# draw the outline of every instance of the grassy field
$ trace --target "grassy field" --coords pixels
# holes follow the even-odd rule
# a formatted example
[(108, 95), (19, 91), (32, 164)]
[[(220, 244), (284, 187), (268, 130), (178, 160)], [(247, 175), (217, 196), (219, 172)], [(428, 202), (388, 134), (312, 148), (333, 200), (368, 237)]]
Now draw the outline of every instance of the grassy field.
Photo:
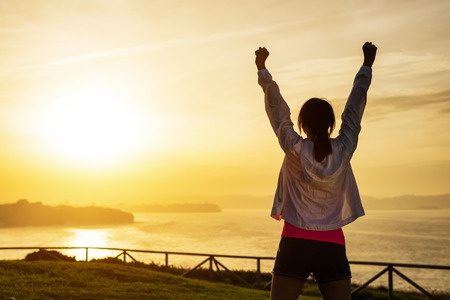
[[(240, 287), (235, 285), (188, 278), (153, 270), (148, 268), (119, 264), (111, 264), (99, 262), (28, 261), (0, 261), (0, 299), (13, 299), (20, 300), (37, 299), (41, 300), (52, 299), (141, 299), (181, 299), (185, 300), (198, 299), (205, 300), (212, 299), (217, 300), (248, 299), (252, 300), (269, 299), (269, 292), (260, 290)], [(355, 299), (388, 299), (386, 290), (372, 289), (363, 292)], [(315, 285), (311, 285), (305, 289), (305, 295), (299, 298), (303, 300), (317, 300), (321, 298)], [(395, 299), (425, 299), (427, 298), (414, 294), (395, 293)], [(450, 299), (447, 297), (439, 299)]]
[(13, 296), (15, 300), (30, 299), (67, 299), (157, 299), (161, 300), (168, 299), (200, 299), (204, 300), (211, 299), (225, 300), (236, 299), (268, 299), (269, 293), (264, 291), (249, 289), (227, 284), (214, 283), (195, 279), (190, 279), (141, 268), (113, 264), (76, 262), (52, 262), (38, 261), (34, 262), (18, 261), (0, 261), (0, 299), (8, 299)]

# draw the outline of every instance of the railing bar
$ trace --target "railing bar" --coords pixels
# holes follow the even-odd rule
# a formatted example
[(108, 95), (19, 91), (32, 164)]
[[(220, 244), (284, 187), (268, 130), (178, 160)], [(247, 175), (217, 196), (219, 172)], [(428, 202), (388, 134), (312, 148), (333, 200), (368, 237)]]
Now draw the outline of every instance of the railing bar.
[(413, 268), (434, 269), (450, 270), (450, 266), (435, 265), (421, 264), (411, 264), (399, 263), (383, 262), (379, 262), (359, 261), (349, 261), (350, 264), (359, 265), (366, 265), (381, 266), (385, 266), (390, 265), (394, 267)]
[(420, 291), (429, 298), (432, 299), (436, 299), (435, 297), (419, 285), (408, 277), (396, 269), (393, 269), (393, 271), (403, 279)]
[(204, 264), (210, 260), (210, 257), (207, 258), (203, 261), (197, 265), (192, 269), (182, 274), (182, 276), (186, 276), (188, 275), (197, 269)]
[(354, 295), (358, 293), (358, 292), (362, 290), (366, 287), (371, 283), (377, 279), (389, 270), (389, 266), (385, 268), (373, 277), (353, 291), (352, 292), (351, 294)]
[(251, 284), (250, 284), (241, 277), (234, 272), (230, 270), (221, 263), (215, 259), (214, 259), (217, 264), (218, 264), (227, 271), (231, 273), (230, 274), (234, 277), (239, 280), (248, 287), (251, 288), (252, 288)]
[(132, 255), (127, 252), (126, 251), (126, 255), (131, 258), (134, 262), (138, 262), (137, 261)]
[(220, 266), (218, 263), (219, 262), (215, 259), (213, 259), (214, 264), (218, 273), (221, 273)]

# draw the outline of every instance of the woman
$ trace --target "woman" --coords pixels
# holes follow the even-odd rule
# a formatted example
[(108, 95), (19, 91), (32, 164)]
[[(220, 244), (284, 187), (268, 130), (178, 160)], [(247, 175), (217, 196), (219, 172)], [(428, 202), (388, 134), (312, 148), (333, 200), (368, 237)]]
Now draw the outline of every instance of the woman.
[(290, 109), (280, 93), (279, 88), (266, 68), (265, 62), (269, 54), (266, 48), (260, 48), (255, 52), (256, 56), (255, 62), (258, 69), (258, 83), (264, 90), (266, 112), (285, 155), (281, 169), (271, 215), (278, 220), (284, 219), (284, 226), (273, 272), (271, 300), (284, 300), (297, 299), (307, 278), (311, 273), (319, 286), (323, 299), (329, 300), (351, 299), (351, 273), (346, 255), (344, 234), (341, 228), (364, 214), (358, 189), (350, 164), (351, 157), (356, 149), (361, 121), (365, 106), (372, 75), (372, 65), (375, 59), (377, 47), (367, 41), (363, 46), (364, 62), (356, 76), (342, 116), (342, 124), (337, 138), (329, 138), (336, 124), (333, 109), (327, 101), (316, 98), (309, 99), (302, 107), (298, 117), (299, 131), (306, 133), (305, 137), (295, 132), (290, 116)]

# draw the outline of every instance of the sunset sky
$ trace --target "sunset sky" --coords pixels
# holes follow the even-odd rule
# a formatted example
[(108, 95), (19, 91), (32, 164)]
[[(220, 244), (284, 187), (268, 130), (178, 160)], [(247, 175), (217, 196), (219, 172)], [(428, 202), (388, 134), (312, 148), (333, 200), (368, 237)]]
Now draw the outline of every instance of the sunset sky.
[(163, 202), (213, 202), (216, 197), (239, 195), (272, 197), (283, 156), (265, 114), (262, 91), (258, 85), (254, 57), (255, 48), (266, 46), (271, 53), (267, 65), (292, 109), (294, 121), (302, 103), (310, 97), (323, 97), (331, 102), (339, 119), (354, 76), (362, 63), (361, 47), (366, 40), (379, 46), (358, 148), (353, 160), (353, 167), (362, 195), (381, 197), (409, 194), (428, 195), (450, 193), (450, 0), (377, 1), (244, 1), (58, 0), (0, 1), (0, 203), (14, 202), (22, 198), (51, 204), (98, 205)]

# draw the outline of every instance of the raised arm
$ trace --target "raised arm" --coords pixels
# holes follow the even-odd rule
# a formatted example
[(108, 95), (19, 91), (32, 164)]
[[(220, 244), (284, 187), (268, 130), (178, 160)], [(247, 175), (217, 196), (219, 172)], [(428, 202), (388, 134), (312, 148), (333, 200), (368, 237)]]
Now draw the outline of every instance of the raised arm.
[(376, 55), (377, 47), (370, 42), (366, 42), (362, 47), (364, 58), (363, 66), (361, 67), (354, 80), (352, 89), (348, 98), (342, 117), (342, 123), (338, 138), (342, 141), (349, 153), (353, 153), (356, 149), (358, 141), (358, 136), (361, 129), (361, 122), (367, 100), (367, 92), (371, 83), (372, 75), (372, 70), (371, 68), (374, 62)]
[(290, 151), (300, 138), (300, 136), (294, 131), (293, 124), (290, 118), (290, 109), (281, 94), (278, 86), (267, 69), (266, 70), (265, 62), (270, 52), (265, 48), (259, 47), (260, 48), (254, 52), (256, 56), (255, 61), (258, 71), (258, 82), (265, 94), (265, 107), (267, 115), (281, 147), (285, 152)]

